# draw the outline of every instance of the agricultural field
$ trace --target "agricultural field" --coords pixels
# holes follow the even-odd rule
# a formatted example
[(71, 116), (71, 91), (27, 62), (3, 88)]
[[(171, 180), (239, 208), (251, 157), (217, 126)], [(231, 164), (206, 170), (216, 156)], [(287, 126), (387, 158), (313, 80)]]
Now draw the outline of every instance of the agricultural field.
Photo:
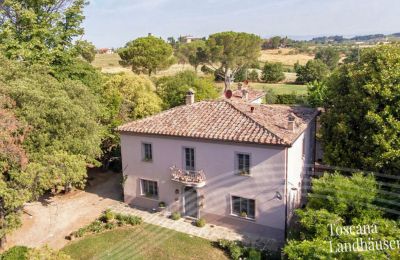
[(82, 239), (72, 242), (62, 250), (73, 258), (78, 260), (93, 259), (202, 259), (206, 260), (217, 259), (228, 259), (224, 252), (213, 245), (211, 241), (196, 237), (157, 226), (148, 224), (144, 224), (132, 228), (118, 229), (95, 235), (90, 235)]
[(313, 55), (304, 53), (294, 54), (290, 54), (290, 53), (295, 51), (294, 49), (290, 48), (282, 48), (284, 49), (263, 50), (261, 51), (261, 55), (259, 59), (262, 62), (280, 62), (284, 65), (293, 67), (293, 65), (297, 62), (299, 62), (299, 64), (303, 65), (307, 63), (307, 61), (311, 60), (315, 57)]

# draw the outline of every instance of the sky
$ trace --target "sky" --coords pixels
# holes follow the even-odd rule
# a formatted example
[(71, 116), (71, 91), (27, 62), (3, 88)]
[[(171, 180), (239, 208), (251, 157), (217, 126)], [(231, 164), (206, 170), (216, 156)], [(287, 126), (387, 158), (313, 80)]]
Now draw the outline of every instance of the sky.
[(263, 37), (268, 37), (277, 35), (290, 37), (296, 39), (309, 39), (315, 36), (341, 35), (348, 36), (381, 33), (387, 34), (400, 32), (400, 0), (90, 0), (90, 4), (85, 9), (86, 18), (84, 23), (85, 33), (84, 39), (91, 41), (99, 48), (124, 46), (126, 42), (151, 33), (165, 39), (170, 36), (191, 35), (199, 37), (207, 36), (213, 33), (224, 31), (240, 31), (254, 33)]

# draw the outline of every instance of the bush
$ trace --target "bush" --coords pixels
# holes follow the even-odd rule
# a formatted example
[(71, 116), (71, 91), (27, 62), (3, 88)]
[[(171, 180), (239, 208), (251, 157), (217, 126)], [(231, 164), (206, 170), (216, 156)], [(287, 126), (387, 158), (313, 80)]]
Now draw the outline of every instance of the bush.
[(115, 214), (109, 209), (108, 208), (100, 218), (101, 220), (102, 221), (106, 223), (108, 223), (114, 220), (115, 216)]
[(303, 66), (298, 64), (295, 64), (294, 68), (296, 72), (297, 76), (296, 83), (302, 84), (309, 83), (315, 81), (322, 81), (328, 76), (329, 72), (327, 65), (320, 60), (310, 60)]
[(276, 96), (275, 104), (281, 104), (292, 105), (297, 104), (306, 105), (308, 104), (307, 100), (307, 96), (303, 95), (297, 95), (296, 93), (293, 93), (289, 94), (281, 94)]
[(175, 220), (179, 220), (181, 218), (181, 214), (178, 212), (173, 212), (171, 215), (171, 219)]
[(249, 248), (248, 255), (247, 259), (250, 260), (261, 260), (261, 252), (253, 248), (251, 248), (250, 250)]
[(206, 222), (204, 218), (201, 218), (196, 221), (196, 226), (199, 227), (204, 227), (206, 224)]
[(98, 220), (97, 220), (93, 222), (87, 227), (87, 231), (94, 233), (98, 233), (102, 232), (105, 228), (105, 227), (104, 223)]
[(0, 255), (0, 259), (3, 260), (23, 260), (27, 259), (27, 255), (29, 250), (29, 248), (24, 246), (14, 246), (6, 251), (2, 254)]
[(284, 80), (285, 78), (285, 76), (283, 70), (283, 64), (281, 63), (272, 63), (266, 62), (264, 66), (262, 74), (262, 78), (265, 82), (272, 83), (278, 82)]
[(141, 217), (129, 215), (126, 218), (126, 223), (133, 226), (142, 224), (143, 221)]
[(258, 82), (259, 80), (259, 75), (257, 71), (258, 70), (253, 70), (249, 72), (248, 75), (248, 79), (253, 82)]

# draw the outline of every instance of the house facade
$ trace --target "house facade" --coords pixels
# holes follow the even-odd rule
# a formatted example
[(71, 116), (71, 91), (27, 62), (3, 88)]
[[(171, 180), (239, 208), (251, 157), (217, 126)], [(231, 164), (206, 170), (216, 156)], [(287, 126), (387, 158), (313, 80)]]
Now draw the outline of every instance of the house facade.
[(280, 241), (284, 240), (287, 223), (294, 209), (300, 205), (303, 182), (307, 181), (307, 170), (314, 162), (315, 122), (317, 111), (307, 108), (272, 105), (260, 105), (225, 100), (194, 102), (193, 93), (188, 98), (187, 105), (178, 107), (147, 118), (129, 123), (120, 127), (123, 170), (126, 180), (124, 186), (125, 202), (133, 206), (149, 209), (157, 209), (160, 202), (164, 202), (170, 212), (180, 211), (184, 216), (195, 218), (205, 218), (207, 222), (225, 226), (247, 233), (258, 233), (262, 236)]

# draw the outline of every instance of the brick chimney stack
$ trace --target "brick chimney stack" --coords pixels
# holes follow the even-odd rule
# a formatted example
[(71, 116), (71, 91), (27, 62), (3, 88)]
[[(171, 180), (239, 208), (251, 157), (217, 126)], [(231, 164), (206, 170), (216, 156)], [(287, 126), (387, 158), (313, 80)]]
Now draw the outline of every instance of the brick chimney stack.
[(242, 99), (247, 100), (248, 100), (248, 94), (249, 94), (248, 90), (244, 89), (242, 89)]

